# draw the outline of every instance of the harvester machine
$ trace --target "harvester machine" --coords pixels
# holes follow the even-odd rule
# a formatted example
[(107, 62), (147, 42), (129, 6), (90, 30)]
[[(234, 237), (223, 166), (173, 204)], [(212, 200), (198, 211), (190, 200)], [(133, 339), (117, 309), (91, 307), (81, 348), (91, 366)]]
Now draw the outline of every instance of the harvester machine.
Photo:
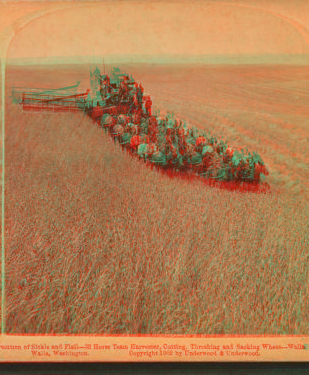
[[(39, 88), (32, 88), (19, 86), (13, 86), (11, 98), (13, 103), (17, 103), (21, 105), (24, 111), (45, 112), (75, 112), (82, 111), (88, 114), (92, 118), (97, 121), (105, 114), (115, 115), (122, 114), (132, 114), (137, 110), (134, 105), (133, 95), (134, 83), (134, 79), (125, 75), (119, 71), (112, 81), (108, 80), (108, 94), (103, 94), (102, 87), (102, 82), (108, 76), (100, 74), (100, 70), (96, 67), (93, 71), (90, 71), (90, 89), (84, 92), (78, 91), (79, 82), (75, 85), (55, 89)], [(125, 76), (126, 77), (127, 95), (122, 95), (120, 86)]]

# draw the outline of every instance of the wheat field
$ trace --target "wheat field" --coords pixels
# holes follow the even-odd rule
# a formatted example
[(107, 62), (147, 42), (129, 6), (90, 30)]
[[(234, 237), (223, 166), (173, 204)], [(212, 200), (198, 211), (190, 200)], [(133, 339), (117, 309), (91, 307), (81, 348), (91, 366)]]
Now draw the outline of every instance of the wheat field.
[(111, 139), (84, 114), (23, 113), (21, 107), (10, 103), (9, 90), (14, 82), (24, 82), (30, 86), (44, 87), (48, 83), (58, 87), (81, 80), (86, 89), (89, 79), (87, 67), (12, 67), (8, 67), (5, 140), (6, 151), (5, 166), (6, 332), (11, 333), (185, 334), (308, 334), (308, 285), (309, 214), (308, 197), (309, 160), (308, 89), (309, 70), (301, 67), (133, 66), (126, 68), (138, 81), (143, 82), (146, 92), (152, 95), (155, 106), (163, 110), (171, 110), (195, 126), (205, 128), (228, 140), (232, 146), (245, 146), (261, 155), (270, 172), (267, 180), (271, 189), (265, 194), (225, 190), (208, 186), (201, 180), (172, 177), (152, 169), (115, 146)]

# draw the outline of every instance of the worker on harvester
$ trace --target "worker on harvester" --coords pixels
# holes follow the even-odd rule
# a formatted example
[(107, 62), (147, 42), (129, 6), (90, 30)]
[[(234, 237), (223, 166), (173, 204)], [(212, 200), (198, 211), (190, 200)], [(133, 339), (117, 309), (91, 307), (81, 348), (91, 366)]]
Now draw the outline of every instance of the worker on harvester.
[(141, 84), (139, 86), (138, 84), (137, 92), (137, 96), (138, 110), (141, 114), (142, 111), (143, 97), (143, 92), (144, 90)]
[(144, 104), (147, 116), (151, 117), (151, 108), (152, 104), (151, 97), (148, 95), (144, 97)]
[(119, 103), (125, 101), (127, 99), (129, 91), (128, 85), (129, 77), (127, 76), (123, 76), (123, 78), (121, 82), (120, 81), (119, 94)]
[(101, 75), (100, 78), (100, 94), (102, 98), (102, 100), (106, 102), (107, 105), (111, 104), (110, 102), (112, 94), (112, 87), (110, 83), (110, 79), (108, 75)]
[(100, 71), (98, 67), (97, 67), (92, 71), (90, 71), (90, 85), (91, 83), (92, 96), (96, 93), (100, 84)]
[(139, 87), (138, 83), (135, 82), (134, 85), (132, 92), (133, 96), (133, 104), (135, 111), (138, 111), (139, 107), (138, 102), (138, 97)]

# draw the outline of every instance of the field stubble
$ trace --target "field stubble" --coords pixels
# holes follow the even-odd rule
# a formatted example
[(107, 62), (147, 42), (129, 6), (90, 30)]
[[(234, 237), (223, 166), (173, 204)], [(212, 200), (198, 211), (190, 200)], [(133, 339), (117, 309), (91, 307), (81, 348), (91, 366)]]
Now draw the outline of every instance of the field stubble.
[[(279, 193), (276, 189), (279, 183), (274, 176), (271, 183), (272, 194), (254, 194), (225, 191), (205, 186), (202, 181), (171, 178), (149, 168), (114, 145), (109, 138), (84, 115), (23, 114), (20, 108), (7, 103), (6, 136), (6, 184), (5, 207), (6, 259), (6, 302), (7, 332), (11, 333), (190, 334), (308, 334), (308, 285), (309, 211), (306, 197), (296, 193), (287, 184)], [(252, 130), (248, 113), (248, 132), (252, 131), (252, 136), (241, 132), (239, 123), (235, 119), (222, 123), (222, 117), (228, 118), (229, 108), (221, 109), (225, 101), (218, 95), (215, 99), (211, 94), (210, 108), (203, 107), (209, 115), (200, 126), (212, 123), (214, 133), (227, 130), (226, 138), (235, 132), (241, 145), (245, 139), (249, 148), (256, 145), (264, 149), (266, 165), (276, 166), (271, 156), (276, 155), (274, 148), (259, 144), (255, 136), (264, 132), (257, 126)], [(203, 114), (192, 105), (186, 114), (193, 122), (199, 120)], [(160, 96), (149, 75), (150, 88), (162, 102), (169, 92), (164, 85)], [(177, 110), (187, 112), (177, 83), (175, 96), (180, 102)], [(179, 73), (166, 74), (166, 83), (173, 87), (173, 80)], [(147, 85), (147, 79), (140, 73), (141, 78)], [(293, 164), (287, 164), (293, 173)], [(277, 131), (286, 136), (281, 128)], [(216, 113), (214, 101), (218, 103)], [(168, 104), (173, 105), (173, 97)]]

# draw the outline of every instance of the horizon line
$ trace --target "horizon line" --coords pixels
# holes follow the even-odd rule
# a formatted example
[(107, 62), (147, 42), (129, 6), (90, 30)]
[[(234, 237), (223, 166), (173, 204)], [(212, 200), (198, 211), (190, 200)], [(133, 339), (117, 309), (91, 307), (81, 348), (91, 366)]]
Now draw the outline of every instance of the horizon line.
[[(178, 55), (133, 55), (129, 56), (125, 55), (114, 55), (104, 56), (105, 61), (105, 65), (111, 65), (116, 63), (121, 64), (169, 64), (185, 64), (222, 65), (262, 65), (266, 64), (273, 65), (309, 65), (309, 54), (289, 55), (291, 54), (245, 54), (241, 55), (237, 54), (231, 55), (200, 55), (196, 56)], [(6, 64), (11, 65), (61, 65), (83, 64), (102, 65), (103, 56), (61, 56), (39, 57), (6, 58)]]

